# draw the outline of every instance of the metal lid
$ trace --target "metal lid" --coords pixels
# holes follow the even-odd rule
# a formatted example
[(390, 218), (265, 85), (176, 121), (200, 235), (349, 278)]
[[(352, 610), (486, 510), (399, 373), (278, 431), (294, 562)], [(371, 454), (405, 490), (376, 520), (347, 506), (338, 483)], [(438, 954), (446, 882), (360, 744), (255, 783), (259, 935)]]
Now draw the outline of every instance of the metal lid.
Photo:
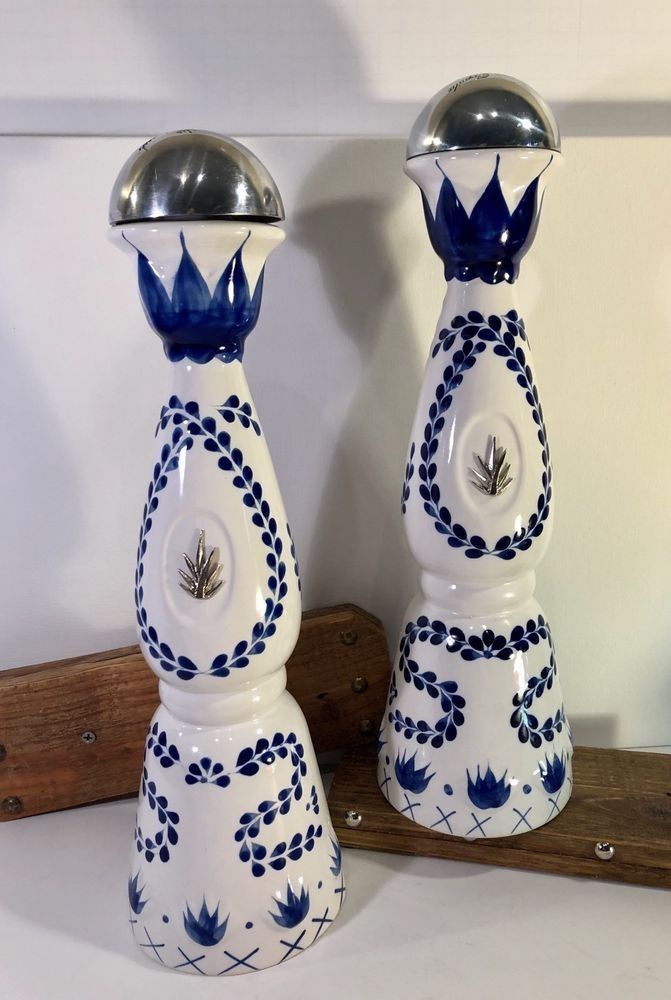
[(425, 154), (448, 150), (491, 148), (540, 148), (557, 151), (561, 149), (560, 135), (552, 113), (543, 99), (531, 88), (517, 79), (502, 75), (482, 73), (463, 78), (452, 83), (437, 93), (426, 105), (416, 120), (411, 131), (407, 148), (407, 159)]
[(150, 139), (129, 157), (117, 177), (110, 200), (109, 219), (111, 225), (161, 220), (192, 221), (208, 219), (256, 220), (270, 223), (284, 220), (284, 210), (280, 194), (269, 172), (255, 155), (240, 143), (228, 137), (207, 131), (181, 130)]

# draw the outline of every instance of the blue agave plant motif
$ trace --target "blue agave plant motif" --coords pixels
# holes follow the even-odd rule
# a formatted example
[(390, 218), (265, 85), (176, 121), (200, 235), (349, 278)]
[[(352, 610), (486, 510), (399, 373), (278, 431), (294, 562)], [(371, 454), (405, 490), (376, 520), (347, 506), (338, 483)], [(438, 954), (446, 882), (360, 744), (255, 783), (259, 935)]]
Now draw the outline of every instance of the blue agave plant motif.
[(406, 754), (404, 750), (402, 759), (397, 755), (394, 767), (397, 780), (403, 789), (416, 793), (423, 793), (436, 773), (432, 773), (428, 777), (426, 773), (430, 764), (418, 769), (415, 765), (416, 751), (411, 757), (406, 759)]
[(186, 358), (197, 363), (207, 363), (216, 356), (227, 362), (242, 357), (245, 340), (258, 321), (263, 285), (263, 269), (260, 274), (252, 296), (242, 260), (242, 251), (251, 231), (226, 266), (212, 294), (187, 249), (184, 234), (180, 232), (182, 255), (170, 297), (144, 253), (135, 246), (138, 256), (138, 279), (140, 295), (148, 321), (164, 342), (165, 353), (172, 362)]
[(191, 939), (198, 944), (205, 947), (212, 947), (220, 943), (226, 932), (228, 920), (228, 916), (219, 924), (219, 902), (211, 914), (204, 898), (197, 918), (192, 912), (187, 904), (186, 911), (183, 915), (184, 927), (186, 932)]
[(272, 900), (277, 905), (278, 913), (268, 912), (278, 926), (290, 929), (295, 927), (303, 921), (307, 915), (310, 907), (310, 899), (309, 892), (306, 892), (305, 887), (301, 887), (300, 895), (294, 892), (290, 882), (287, 882), (286, 897), (286, 903), (279, 899)]
[(140, 915), (147, 903), (148, 899), (142, 900), (142, 894), (145, 890), (145, 886), (138, 888), (139, 873), (132, 877), (129, 877), (128, 884), (128, 896), (131, 909), (136, 915)]
[(498, 177), (500, 158), (497, 154), (495, 171), (469, 217), (450, 181), (436, 160), (436, 166), (444, 175), (434, 217), (424, 195), (422, 195), (427, 229), (434, 250), (444, 263), (446, 281), (455, 277), (462, 282), (479, 278), (491, 285), (502, 281), (515, 282), (519, 269), (519, 261), (533, 241), (539, 218), (541, 205), (538, 198), (538, 184), (542, 172), (530, 183), (515, 210), (511, 214), (506, 203)]
[(507, 770), (498, 781), (489, 765), (483, 777), (480, 773), (480, 769), (478, 765), (476, 778), (474, 782), (467, 769), (468, 789), (468, 797), (475, 807), (483, 810), (502, 807), (508, 800), (511, 793), (511, 785), (506, 780)]
[(563, 785), (566, 777), (566, 765), (563, 752), (559, 758), (555, 752), (552, 761), (549, 761), (546, 753), (544, 765), (541, 761), (540, 767), (541, 779), (544, 788), (549, 794), (553, 794), (559, 791)]
[(334, 854), (330, 856), (333, 864), (330, 868), (331, 873), (336, 877), (340, 875), (342, 868), (342, 850), (339, 843), (331, 838), (331, 842)]

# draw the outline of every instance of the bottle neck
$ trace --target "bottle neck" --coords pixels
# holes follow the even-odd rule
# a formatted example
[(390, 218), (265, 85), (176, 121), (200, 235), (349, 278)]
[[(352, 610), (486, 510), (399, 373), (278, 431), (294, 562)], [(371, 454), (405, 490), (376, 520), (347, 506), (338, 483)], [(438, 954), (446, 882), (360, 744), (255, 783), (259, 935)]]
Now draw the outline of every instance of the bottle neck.
[(174, 718), (184, 723), (203, 726), (233, 725), (243, 721), (248, 722), (268, 711), (277, 700), (285, 692), (287, 680), (286, 668), (282, 666), (269, 676), (258, 678), (253, 682), (246, 682), (236, 688), (229, 688), (223, 693), (196, 693), (171, 685), (163, 680), (159, 681), (159, 694), (161, 702)]
[(184, 404), (194, 399), (203, 407), (219, 407), (234, 395), (241, 401), (249, 399), (249, 390), (242, 363), (238, 359), (226, 362), (216, 358), (205, 364), (199, 364), (185, 359), (171, 364), (172, 373), (171, 390)]
[(465, 282), (455, 278), (447, 282), (443, 310), (447, 307), (452, 315), (467, 315), (468, 311), (475, 310), (487, 314), (502, 314), (511, 309), (516, 309), (518, 301), (517, 283), (500, 282), (495, 284), (488, 284), (479, 279), (475, 279)]
[(421, 589), (426, 600), (437, 606), (446, 614), (452, 614), (460, 616), (470, 616), (476, 607), (478, 616), (490, 614), (504, 614), (528, 602), (535, 592), (535, 571), (528, 571), (503, 583), (486, 583), (458, 582), (434, 573), (426, 572), (421, 573)]

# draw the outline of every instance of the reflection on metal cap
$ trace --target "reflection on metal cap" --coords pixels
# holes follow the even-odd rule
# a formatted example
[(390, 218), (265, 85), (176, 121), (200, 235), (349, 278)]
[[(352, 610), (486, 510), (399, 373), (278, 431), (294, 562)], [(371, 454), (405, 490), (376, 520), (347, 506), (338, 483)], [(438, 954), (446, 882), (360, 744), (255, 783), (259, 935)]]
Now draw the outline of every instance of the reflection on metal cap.
[(129, 157), (115, 182), (110, 201), (109, 220), (112, 225), (158, 220), (189, 221), (212, 219), (253, 220), (272, 223), (284, 219), (284, 210), (280, 194), (270, 174), (258, 158), (242, 144), (228, 137), (205, 131), (183, 130), (162, 135), (149, 140)]

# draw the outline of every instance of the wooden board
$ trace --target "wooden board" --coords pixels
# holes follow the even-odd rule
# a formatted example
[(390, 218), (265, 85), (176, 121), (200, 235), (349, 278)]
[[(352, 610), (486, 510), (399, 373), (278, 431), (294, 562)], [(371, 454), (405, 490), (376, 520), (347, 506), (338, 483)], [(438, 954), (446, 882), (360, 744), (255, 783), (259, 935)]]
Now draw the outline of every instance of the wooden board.
[[(375, 748), (348, 751), (338, 769), (328, 799), (336, 831), (343, 846), (456, 860), (671, 888), (671, 755), (576, 747), (574, 758), (574, 785), (571, 801), (558, 817), (540, 829), (514, 837), (467, 841), (420, 827), (393, 809), (377, 787)], [(612, 861), (597, 860), (594, 851), (597, 841), (607, 841), (616, 848)], [(364, 816), (361, 825), (353, 830), (344, 822), (344, 813), (353, 808)]]
[[(82, 657), (0, 672), (0, 821), (137, 793), (147, 725), (158, 703), (157, 677), (149, 670), (137, 646)], [(373, 740), (384, 706), (389, 675), (389, 654), (380, 621), (353, 605), (344, 605), (305, 613), (297, 646), (288, 665), (288, 688), (297, 699), (306, 715), (317, 753), (365, 744)]]

